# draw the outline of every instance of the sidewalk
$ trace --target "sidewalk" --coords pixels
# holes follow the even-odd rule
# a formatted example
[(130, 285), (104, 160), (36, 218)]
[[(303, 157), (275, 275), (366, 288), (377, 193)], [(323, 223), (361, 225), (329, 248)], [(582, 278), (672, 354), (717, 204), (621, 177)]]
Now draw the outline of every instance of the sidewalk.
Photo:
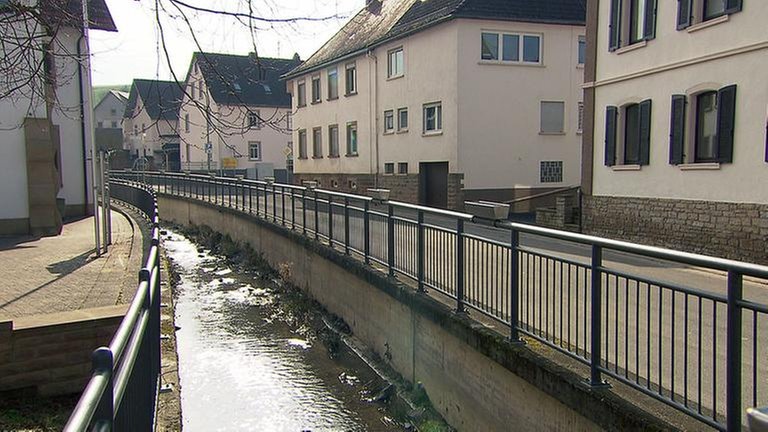
[(134, 226), (123, 214), (112, 211), (112, 243), (108, 253), (97, 258), (95, 254), (92, 217), (66, 224), (60, 236), (40, 238), (0, 238), (0, 321), (34, 315), (45, 314), (120, 304), (130, 302), (135, 292), (142, 256), (142, 233), (138, 226)]

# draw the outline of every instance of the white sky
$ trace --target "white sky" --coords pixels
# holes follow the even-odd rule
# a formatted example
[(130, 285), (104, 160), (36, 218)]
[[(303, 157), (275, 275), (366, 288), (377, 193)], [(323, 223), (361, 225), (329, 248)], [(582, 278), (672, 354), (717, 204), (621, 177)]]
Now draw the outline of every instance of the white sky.
[[(179, 79), (184, 79), (192, 53), (198, 50), (188, 26), (179, 17), (179, 12), (169, 0), (106, 0), (118, 29), (117, 33), (91, 31), (92, 68), (94, 85), (130, 84), (134, 78), (147, 78), (172, 79), (159, 37), (159, 28), (155, 15), (156, 1), (167, 10), (160, 13), (166, 44), (173, 69)], [(363, 5), (365, 0), (251, 0), (254, 10), (253, 15), (271, 18), (308, 17), (313, 18), (339, 16), (322, 22), (301, 21), (288, 24), (277, 24), (254, 22), (254, 36), (259, 56), (290, 58), (297, 52), (305, 60), (340, 28)], [(236, 54), (246, 54), (254, 50), (247, 22), (242, 23), (231, 17), (225, 17), (182, 9), (188, 16), (199, 44), (205, 51)], [(180, 0), (187, 3), (212, 9), (247, 11), (247, 0)]]

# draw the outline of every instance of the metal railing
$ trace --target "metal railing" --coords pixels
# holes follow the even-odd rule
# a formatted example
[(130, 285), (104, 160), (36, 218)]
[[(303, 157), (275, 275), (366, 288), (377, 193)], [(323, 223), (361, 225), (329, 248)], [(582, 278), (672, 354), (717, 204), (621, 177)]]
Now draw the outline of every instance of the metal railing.
[(430, 290), (453, 305), (457, 312), (471, 311), (506, 326), (512, 341), (519, 342), (522, 334), (574, 358), (589, 368), (589, 383), (597, 387), (605, 385), (604, 376), (624, 384), (720, 430), (737, 431), (746, 423), (745, 407), (768, 404), (768, 289), (768, 267), (515, 223), (482, 221), (468, 214), (305, 187), (239, 179), (193, 175), (117, 172), (112, 175), (129, 180), (142, 177), (161, 193), (182, 196), (234, 209), (295, 230), (413, 284), (420, 291)]
[(111, 197), (136, 207), (145, 215), (152, 225), (150, 248), (147, 253), (145, 264), (139, 273), (137, 290), (125, 316), (108, 347), (100, 347), (92, 355), (93, 373), (83, 393), (64, 430), (68, 432), (83, 431), (149, 431), (154, 429), (160, 367), (160, 279), (159, 224), (155, 193), (144, 185), (112, 179), (110, 183)]

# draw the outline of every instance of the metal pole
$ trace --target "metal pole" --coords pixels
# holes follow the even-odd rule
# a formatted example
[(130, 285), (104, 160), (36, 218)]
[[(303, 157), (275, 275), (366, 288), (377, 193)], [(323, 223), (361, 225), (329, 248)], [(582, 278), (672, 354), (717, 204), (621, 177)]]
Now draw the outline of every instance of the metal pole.
[(81, 60), (82, 76), (83, 83), (81, 83), (83, 107), (82, 112), (86, 147), (90, 146), (92, 187), (93, 203), (94, 231), (94, 236), (96, 256), (101, 256), (100, 228), (99, 217), (98, 188), (97, 182), (98, 174), (96, 164), (97, 162), (93, 124), (93, 107), (91, 91), (92, 90), (89, 41), (89, 27), (88, 2), (82, 1), (82, 7), (83, 29), (83, 56)]
[(464, 219), (457, 219), (456, 255), (456, 288), (457, 306), (456, 313), (465, 313), (464, 300), (464, 244), (463, 240), (464, 232)]
[(315, 239), (319, 241), (319, 210), (318, 193), (316, 189), (314, 192), (314, 221)]
[(93, 416), (92, 421), (95, 430), (112, 430), (114, 414), (113, 387), (113, 355), (109, 348), (105, 347), (100, 347), (91, 354), (93, 372), (102, 374), (106, 377), (107, 383)]
[(394, 208), (392, 204), (388, 204), (388, 248), (388, 258), (389, 276), (394, 277), (395, 273), (395, 235), (394, 212)]
[(517, 342), (521, 341), (519, 334), (519, 283), (520, 279), (519, 250), (519, 232), (513, 229), (511, 232), (511, 241), (510, 256), (511, 260), (510, 267), (510, 338), (512, 342)]
[[(111, 198), (110, 179), (109, 170), (106, 173), (106, 179), (104, 191), (105, 195), (105, 200), (107, 209), (111, 209)], [(111, 221), (111, 211), (107, 211), (107, 216), (106, 220), (107, 228), (107, 244), (112, 245), (112, 234), (111, 230), (112, 226)], [(108, 168), (110, 156), (108, 153), (106, 159)]]
[(349, 238), (350, 233), (349, 220), (349, 198), (345, 196), (344, 205), (344, 220), (345, 242), (345, 254), (349, 255), (349, 247), (350, 243)]
[(106, 199), (105, 188), (105, 166), (104, 168), (105, 159), (104, 150), (99, 150), (99, 180), (101, 191), (101, 196), (102, 200), (101, 211), (102, 244), (104, 253), (108, 253), (108, 229), (107, 220), (109, 209)]
[(601, 378), (600, 366), (602, 352), (601, 329), (602, 267), (602, 246), (592, 245), (591, 262), (591, 333), (590, 374), (590, 385), (594, 387), (603, 386), (607, 384)]
[(370, 264), (370, 215), (369, 213), (370, 205), (368, 201), (365, 201), (364, 206), (364, 256), (365, 264)]
[(743, 280), (742, 275), (729, 269), (727, 283), (727, 343), (726, 390), (726, 419), (728, 432), (736, 432), (741, 430), (742, 422), (742, 315), (742, 310), (739, 304), (742, 300), (743, 294)]
[(419, 209), (417, 220), (417, 258), (418, 262), (417, 267), (417, 274), (418, 292), (425, 292), (424, 284), (425, 274), (425, 262), (426, 260), (424, 222), (424, 212)]

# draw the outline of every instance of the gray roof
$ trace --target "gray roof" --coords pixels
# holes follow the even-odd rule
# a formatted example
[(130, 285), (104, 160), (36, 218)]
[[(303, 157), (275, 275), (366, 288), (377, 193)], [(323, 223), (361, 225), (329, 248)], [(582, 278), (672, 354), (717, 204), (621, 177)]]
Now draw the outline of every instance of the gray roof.
[[(82, 4), (81, 0), (40, 0), (41, 7), (43, 8), (43, 16), (50, 22), (79, 27), (82, 27)], [(88, 0), (89, 26), (92, 29), (116, 32), (117, 29), (105, 0)]]
[(258, 57), (254, 55), (235, 55), (199, 52), (194, 54), (191, 64), (198, 63), (209, 92), (216, 103), (226, 105), (236, 105), (278, 107), (291, 107), (291, 96), (286, 91), (285, 85), (281, 80), (281, 75), (298, 66), (301, 62), (298, 56), (289, 59)]
[(140, 97), (143, 103), (144, 108), (151, 119), (156, 120), (164, 120), (173, 121), (177, 120), (183, 94), (181, 86), (177, 83), (172, 81), (163, 81), (140, 79), (135, 79), (133, 82), (125, 111), (124, 118), (131, 117), (136, 106), (137, 99)]
[(285, 78), (290, 78), (348, 56), (356, 54), (390, 40), (400, 38), (454, 18), (482, 19), (568, 25), (586, 25), (586, 0), (379, 0), (371, 0), (368, 6), (363, 7), (349, 22), (305, 62), (287, 74)]

